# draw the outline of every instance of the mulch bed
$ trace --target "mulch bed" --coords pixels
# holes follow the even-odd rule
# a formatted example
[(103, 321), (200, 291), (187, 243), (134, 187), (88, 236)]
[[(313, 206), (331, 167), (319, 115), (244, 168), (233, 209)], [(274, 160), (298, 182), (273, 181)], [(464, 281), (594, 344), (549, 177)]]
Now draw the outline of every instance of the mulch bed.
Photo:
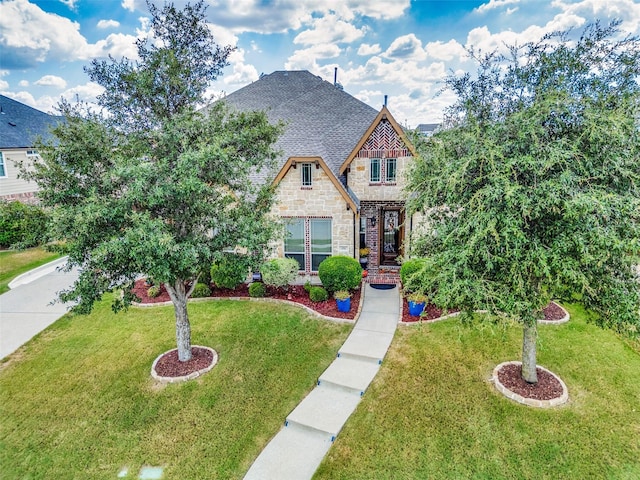
[(565, 317), (565, 313), (562, 308), (555, 303), (553, 301), (543, 309), (544, 317), (544, 321), (560, 321)]
[(537, 384), (530, 384), (521, 377), (522, 369), (521, 365), (511, 364), (506, 364), (499, 369), (498, 374), (498, 378), (502, 385), (511, 391), (525, 398), (537, 400), (550, 400), (561, 397), (563, 393), (563, 388), (559, 381), (550, 373), (539, 368), (536, 369), (538, 378)]
[[(325, 316), (336, 318), (353, 320), (357, 312), (358, 306), (360, 302), (360, 289), (356, 289), (352, 294), (351, 299), (351, 310), (348, 312), (341, 312), (337, 309), (337, 305), (335, 300), (331, 298), (329, 300), (315, 303), (310, 300), (308, 294), (302, 285), (295, 285), (289, 287), (287, 291), (271, 287), (267, 287), (267, 298), (283, 300), (287, 300), (304, 305), (309, 308)], [(145, 285), (145, 280), (142, 279), (135, 282), (133, 291), (140, 300), (141, 304), (150, 304), (170, 301), (169, 295), (162, 285), (160, 296), (151, 299), (147, 295), (147, 291), (149, 287)], [(211, 297), (226, 298), (233, 297), (249, 297), (248, 290), (248, 284), (242, 284), (235, 289), (212, 288), (212, 293)]]
[(198, 347), (192, 347), (192, 356), (191, 360), (184, 362), (179, 361), (177, 348), (164, 354), (158, 361), (155, 367), (155, 371), (159, 376), (166, 377), (178, 377), (185, 376), (197, 371), (202, 370), (210, 366), (213, 361), (214, 356), (212, 351)]
[[(408, 301), (403, 297), (403, 304), (402, 321), (404, 322), (431, 321), (439, 318), (445, 313), (433, 304), (426, 304), (424, 311), (425, 313), (420, 317), (413, 316), (409, 314)], [(565, 313), (555, 302), (550, 302), (547, 307), (543, 308), (544, 320), (549, 321), (558, 321), (564, 319)], [(446, 312), (448, 314), (459, 312), (457, 309), (451, 309)]]

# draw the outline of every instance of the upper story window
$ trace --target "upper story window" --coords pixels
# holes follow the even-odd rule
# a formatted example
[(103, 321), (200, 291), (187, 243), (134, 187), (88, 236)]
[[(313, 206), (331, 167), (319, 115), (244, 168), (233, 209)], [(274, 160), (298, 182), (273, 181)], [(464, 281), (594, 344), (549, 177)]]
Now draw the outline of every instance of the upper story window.
[(312, 185), (312, 167), (311, 163), (304, 163), (302, 164), (301, 165), (301, 174), (302, 186), (305, 187), (311, 187)]
[(38, 158), (39, 158), (39, 155), (37, 150), (32, 149), (26, 151), (26, 156), (31, 159)]
[(385, 162), (385, 183), (396, 183), (397, 171), (397, 159), (393, 158), (387, 158)]
[(381, 180), (381, 163), (379, 158), (372, 158), (370, 161), (370, 183), (379, 183)]
[(3, 154), (4, 153), (0, 152), (0, 177), (5, 177), (7, 176), (5, 163)]

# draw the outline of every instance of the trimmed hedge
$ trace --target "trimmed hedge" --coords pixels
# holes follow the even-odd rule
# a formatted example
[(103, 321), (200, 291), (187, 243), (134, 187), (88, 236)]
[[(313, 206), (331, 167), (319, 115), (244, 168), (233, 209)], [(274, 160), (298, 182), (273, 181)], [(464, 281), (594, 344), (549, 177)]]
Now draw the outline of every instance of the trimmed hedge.
[(299, 268), (299, 264), (295, 259), (287, 258), (276, 258), (266, 262), (260, 267), (260, 271), (264, 283), (277, 288), (286, 287), (294, 282), (298, 274)]
[(248, 293), (249, 292), (249, 297), (260, 298), (265, 297), (266, 293), (266, 287), (264, 283), (260, 282), (254, 282), (249, 285)]
[(328, 293), (323, 287), (315, 286), (311, 286), (309, 293), (309, 297), (312, 302), (316, 302), (326, 301), (329, 297)]
[(246, 256), (233, 253), (225, 253), (221, 259), (213, 264), (210, 270), (211, 276), (211, 280), (217, 287), (222, 288), (234, 289), (247, 279), (249, 269), (248, 265), (249, 261)]
[(153, 285), (148, 288), (147, 292), (147, 296), (150, 298), (155, 298), (159, 296), (161, 291), (161, 290), (160, 286), (154, 285)]
[(362, 268), (358, 260), (345, 256), (331, 256), (322, 261), (318, 268), (318, 274), (323, 285), (329, 292), (333, 293), (340, 290), (353, 290), (359, 286), (362, 278)]
[(408, 285), (410, 277), (425, 267), (427, 262), (425, 258), (413, 258), (404, 261), (401, 266), (399, 274), (403, 285)]
[(211, 290), (208, 285), (207, 285), (203, 283), (197, 283), (192, 293), (191, 298), (200, 298), (209, 297), (211, 294)]
[(43, 244), (47, 242), (47, 225), (49, 217), (45, 210), (38, 206), (34, 205), (28, 205), (18, 201), (7, 202), (5, 201), (0, 201), (0, 247), (5, 248), (14, 247), (21, 248), (25, 248)]

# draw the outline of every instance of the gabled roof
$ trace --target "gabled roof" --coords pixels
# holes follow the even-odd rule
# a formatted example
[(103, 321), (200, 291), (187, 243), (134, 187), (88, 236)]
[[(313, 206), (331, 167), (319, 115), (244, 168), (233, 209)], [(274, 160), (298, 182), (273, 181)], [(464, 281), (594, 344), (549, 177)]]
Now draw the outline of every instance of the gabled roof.
[(357, 199), (353, 198), (351, 194), (345, 186), (337, 180), (321, 157), (290, 157), (282, 167), (276, 176), (273, 183), (277, 185), (284, 177), (287, 173), (290, 167), (294, 166), (299, 163), (317, 163), (318, 167), (323, 169), (332, 183), (343, 198), (350, 209), (356, 211), (360, 208)]
[(35, 109), (29, 106), (2, 95), (0, 95), (0, 148), (26, 148), (34, 146), (36, 138), (40, 136), (45, 139), (50, 137), (49, 129), (62, 120), (62, 117), (50, 115)]
[(283, 121), (286, 129), (277, 142), (275, 148), (282, 151), (281, 166), (291, 157), (321, 157), (337, 178), (341, 164), (371, 124), (378, 114), (376, 110), (330, 83), (306, 71), (276, 71), (228, 95), (223, 99), (232, 107), (241, 111), (264, 110), (271, 122)]
[(355, 145), (340, 167), (339, 173), (342, 174), (349, 166), (360, 150), (383, 119), (388, 122), (412, 155), (417, 157), (417, 153), (414, 146), (407, 138), (404, 131), (396, 121), (388, 110), (386, 106), (384, 106)]

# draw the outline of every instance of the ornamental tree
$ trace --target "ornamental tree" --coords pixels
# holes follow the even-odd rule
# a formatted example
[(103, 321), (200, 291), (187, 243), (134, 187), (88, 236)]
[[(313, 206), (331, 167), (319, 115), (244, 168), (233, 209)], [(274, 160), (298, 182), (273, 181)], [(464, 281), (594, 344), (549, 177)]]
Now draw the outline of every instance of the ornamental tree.
[(105, 292), (121, 288), (124, 293), (112, 302), (115, 310), (128, 306), (134, 298), (130, 290), (136, 278), (144, 275), (164, 284), (174, 305), (179, 359), (186, 362), (192, 355), (187, 300), (196, 284), (198, 273), (229, 248), (241, 247), (255, 254), (257, 263), (278, 225), (267, 217), (274, 197), (269, 184), (255, 185), (250, 176), (271, 166), (276, 154), (272, 148), (281, 127), (270, 125), (264, 113), (233, 113), (221, 101), (213, 104), (206, 115), (198, 110), (209, 82), (219, 75), (232, 49), (217, 46), (205, 22), (205, 9), (201, 1), (179, 11), (171, 3), (160, 10), (148, 3), (152, 16), (153, 38), (137, 41), (139, 60), (94, 61), (86, 70), (92, 80), (106, 89), (99, 99), (100, 113), (64, 103), (59, 106), (67, 121), (55, 128), (56, 145), (40, 145), (42, 157), (28, 177), (39, 183), (41, 203), (53, 209), (55, 237), (64, 239), (69, 256), (68, 268), (81, 266), (81, 275), (70, 291), (60, 294), (63, 301), (76, 301), (75, 310), (86, 314)]
[(522, 376), (528, 383), (537, 383), (536, 358), (537, 321), (552, 296), (573, 295), (598, 314), (597, 322), (631, 334), (640, 333), (640, 291), (634, 264), (638, 262), (640, 227), (640, 84), (640, 43), (637, 37), (620, 38), (617, 21), (607, 26), (589, 25), (577, 38), (572, 31), (547, 34), (539, 41), (509, 48), (509, 55), (471, 53), (479, 65), (476, 75), (449, 76), (445, 84), (457, 94), (457, 102), (448, 112), (446, 130), (418, 144), (420, 155), (409, 175), (410, 209), (424, 213), (429, 232), (416, 239), (413, 253), (429, 257), (428, 274), (414, 276), (415, 288), (436, 293), (434, 301), (442, 307), (460, 307), (468, 312), (481, 309), (515, 318), (523, 324)]

